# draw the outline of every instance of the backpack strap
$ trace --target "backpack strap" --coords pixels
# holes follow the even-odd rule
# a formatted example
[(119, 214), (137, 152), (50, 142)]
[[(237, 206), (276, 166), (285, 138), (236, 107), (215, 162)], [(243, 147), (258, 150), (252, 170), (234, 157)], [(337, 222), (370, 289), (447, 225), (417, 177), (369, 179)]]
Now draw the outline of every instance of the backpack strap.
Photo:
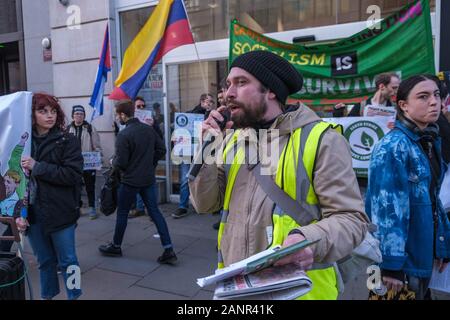
[(86, 122), (87, 126), (87, 130), (91, 138), (92, 138), (92, 125), (90, 123)]
[(261, 163), (259, 163), (253, 167), (249, 167), (250, 172), (253, 174), (256, 180), (268, 197), (280, 208), (285, 212), (295, 215), (301, 221), (297, 221), (300, 225), (305, 226), (321, 217), (318, 207), (309, 205), (306, 202), (309, 188), (311, 184), (302, 159), (306, 142), (312, 130), (318, 122), (314, 122), (302, 128), (301, 138), (301, 142), (298, 159), (299, 158), (297, 166), (297, 181), (300, 185), (297, 189), (297, 200), (292, 199), (288, 194), (277, 185), (270, 175), (261, 175)]

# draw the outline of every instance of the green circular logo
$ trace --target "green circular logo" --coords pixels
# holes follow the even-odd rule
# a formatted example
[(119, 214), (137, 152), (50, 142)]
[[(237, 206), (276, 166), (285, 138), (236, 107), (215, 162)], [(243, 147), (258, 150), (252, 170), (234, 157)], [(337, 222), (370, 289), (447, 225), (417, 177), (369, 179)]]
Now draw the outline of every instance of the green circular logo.
[(377, 124), (373, 122), (369, 121), (358, 121), (349, 126), (344, 133), (344, 135), (349, 142), (351, 148), (352, 156), (355, 160), (362, 161), (369, 161), (373, 148), (378, 141), (385, 136), (383, 129)]

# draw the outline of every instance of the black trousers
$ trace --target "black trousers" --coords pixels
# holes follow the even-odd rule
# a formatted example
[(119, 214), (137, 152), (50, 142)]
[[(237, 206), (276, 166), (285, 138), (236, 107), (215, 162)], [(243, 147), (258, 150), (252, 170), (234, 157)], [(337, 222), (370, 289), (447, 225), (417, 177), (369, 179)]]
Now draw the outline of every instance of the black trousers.
[(96, 207), (95, 204), (95, 191), (96, 175), (96, 171), (90, 170), (88, 170), (83, 172), (83, 177), (87, 195), (88, 197), (88, 201), (89, 207)]

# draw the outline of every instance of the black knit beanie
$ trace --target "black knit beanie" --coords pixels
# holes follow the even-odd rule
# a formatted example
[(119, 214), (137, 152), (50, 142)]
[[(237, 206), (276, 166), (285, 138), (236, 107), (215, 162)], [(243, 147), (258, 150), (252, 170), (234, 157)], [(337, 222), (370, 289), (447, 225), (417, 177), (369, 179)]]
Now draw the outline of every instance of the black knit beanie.
[(251, 74), (261, 82), (265, 86), (273, 92), (281, 103), (285, 104), (288, 96), (296, 93), (302, 89), (303, 85), (303, 77), (287, 60), (275, 54), (268, 51), (251, 51), (240, 56), (235, 59), (230, 68), (237, 67), (243, 69)]
[(85, 115), (85, 110), (83, 106), (79, 105), (75, 105), (74, 107), (73, 105), (72, 112), (72, 118), (74, 114), (76, 112), (83, 112)]

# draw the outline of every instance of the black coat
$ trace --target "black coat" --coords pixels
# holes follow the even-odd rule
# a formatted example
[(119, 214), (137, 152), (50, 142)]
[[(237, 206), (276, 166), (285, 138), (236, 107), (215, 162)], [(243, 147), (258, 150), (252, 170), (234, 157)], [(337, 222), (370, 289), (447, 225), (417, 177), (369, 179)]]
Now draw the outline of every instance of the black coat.
[(120, 171), (120, 182), (135, 188), (148, 187), (156, 182), (155, 173), (155, 169), (158, 163), (166, 154), (166, 149), (162, 140), (152, 127), (142, 123), (138, 119), (134, 118), (127, 123), (127, 127), (118, 134), (116, 141), (116, 154), (113, 161), (113, 166)]
[(208, 118), (211, 111), (208, 111), (205, 109), (199, 104), (190, 111), (187, 113), (199, 114), (203, 114), (205, 121)]
[(34, 158), (37, 162), (30, 174), (36, 183), (35, 198), (34, 203), (30, 206), (29, 219), (31, 224), (36, 223), (36, 217), (39, 216), (39, 221), (43, 224), (44, 232), (48, 234), (62, 230), (76, 223), (80, 215), (80, 207), (81, 187), (83, 171), (83, 160), (80, 143), (76, 137), (70, 134), (62, 132), (58, 130), (52, 130), (45, 139), (34, 152)]

